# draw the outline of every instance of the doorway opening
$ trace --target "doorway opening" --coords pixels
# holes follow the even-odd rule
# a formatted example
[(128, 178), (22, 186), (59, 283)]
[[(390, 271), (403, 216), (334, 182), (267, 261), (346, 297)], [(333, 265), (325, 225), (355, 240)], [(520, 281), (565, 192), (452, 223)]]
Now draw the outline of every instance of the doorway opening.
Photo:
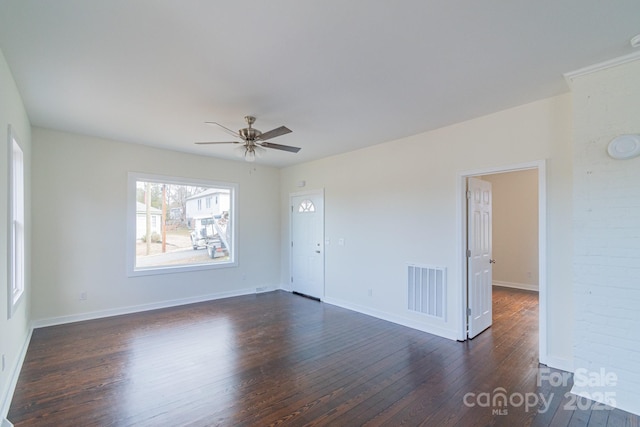
[[(517, 279), (504, 279), (511, 276), (503, 276), (497, 280), (493, 279), (492, 284), (507, 287), (519, 287), (523, 289), (534, 290), (537, 275), (538, 304), (539, 358), (539, 363), (546, 363), (547, 354), (546, 341), (547, 334), (546, 327), (546, 177), (545, 160), (528, 163), (492, 168), (461, 172), (458, 176), (458, 219), (459, 229), (458, 238), (460, 281), (460, 310), (461, 314), (459, 335), (458, 340), (463, 341), (468, 339), (469, 323), (469, 284), (468, 279), (469, 275), (467, 237), (468, 232), (467, 213), (467, 181), (471, 178), (481, 178), (486, 177), (488, 181), (498, 181), (502, 178), (508, 177), (507, 173), (516, 172), (522, 172), (537, 173), (537, 200), (532, 201), (531, 205), (533, 209), (537, 208), (537, 235), (529, 238), (533, 238), (537, 244), (537, 265), (530, 261), (529, 265), (520, 268), (522, 276)], [(498, 256), (490, 257), (497, 263), (501, 262)], [(519, 251), (506, 248), (510, 255)], [(512, 262), (504, 258), (505, 267)], [(527, 241), (521, 241), (522, 245), (526, 245)], [(527, 248), (519, 248), (521, 253)], [(503, 228), (502, 233), (507, 232)], [(504, 256), (504, 248), (501, 248)]]

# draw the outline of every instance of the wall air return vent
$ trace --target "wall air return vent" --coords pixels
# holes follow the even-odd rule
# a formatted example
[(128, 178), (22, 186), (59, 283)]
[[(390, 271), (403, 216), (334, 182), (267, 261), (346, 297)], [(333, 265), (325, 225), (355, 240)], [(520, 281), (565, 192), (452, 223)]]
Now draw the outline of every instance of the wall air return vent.
[(446, 294), (446, 268), (431, 266), (408, 264), (408, 309), (417, 312), (445, 320)]

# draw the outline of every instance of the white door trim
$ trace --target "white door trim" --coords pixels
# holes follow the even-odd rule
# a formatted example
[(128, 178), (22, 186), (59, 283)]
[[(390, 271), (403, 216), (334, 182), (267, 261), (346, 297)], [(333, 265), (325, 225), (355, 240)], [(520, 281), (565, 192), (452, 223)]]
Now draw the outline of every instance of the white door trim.
[(546, 159), (531, 162), (458, 172), (456, 180), (457, 203), (456, 220), (458, 225), (456, 250), (458, 255), (459, 276), (459, 310), (460, 316), (459, 321), (458, 340), (463, 341), (467, 339), (466, 333), (467, 323), (467, 279), (466, 238), (467, 227), (466, 220), (466, 178), (475, 176), (534, 169), (538, 169), (538, 235), (539, 257), (539, 362), (546, 365), (548, 359), (547, 346), (547, 227), (546, 213), (547, 209), (546, 178)]
[[(287, 243), (289, 251), (289, 274), (286, 289), (290, 291), (293, 291), (291, 279), (293, 275), (293, 252), (291, 248), (291, 244), (293, 237), (293, 214), (291, 206), (293, 205), (293, 198), (306, 195), (313, 195), (320, 196), (324, 202), (322, 204), (323, 208), (321, 213), (322, 215), (323, 230), (322, 243), (325, 239), (325, 223), (324, 225), (325, 217), (324, 188), (319, 189), (309, 190), (289, 193), (288, 207), (287, 208), (289, 212), (289, 228), (288, 243)], [(323, 262), (322, 266), (323, 270), (323, 279), (326, 272), (325, 267), (326, 258), (324, 244), (323, 246)], [(324, 298), (325, 285), (323, 280), (323, 292), (319, 299), (323, 300)]]

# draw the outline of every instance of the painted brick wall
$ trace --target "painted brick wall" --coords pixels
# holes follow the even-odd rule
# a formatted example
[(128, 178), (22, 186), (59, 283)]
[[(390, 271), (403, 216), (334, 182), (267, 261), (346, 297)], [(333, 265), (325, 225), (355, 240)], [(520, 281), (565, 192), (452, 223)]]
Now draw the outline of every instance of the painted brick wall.
[(574, 269), (575, 344), (574, 351), (576, 370), (581, 369), (595, 379), (601, 378), (602, 369), (615, 374), (618, 379), (607, 384), (588, 384), (582, 387), (575, 386), (573, 391), (588, 393), (594, 400), (613, 399), (621, 409), (640, 414), (640, 157), (626, 160), (614, 160), (607, 155), (607, 145), (617, 135), (628, 133), (640, 133), (640, 59), (632, 62), (577, 77), (572, 80), (574, 107), (574, 191), (573, 195), (574, 249), (573, 265)]

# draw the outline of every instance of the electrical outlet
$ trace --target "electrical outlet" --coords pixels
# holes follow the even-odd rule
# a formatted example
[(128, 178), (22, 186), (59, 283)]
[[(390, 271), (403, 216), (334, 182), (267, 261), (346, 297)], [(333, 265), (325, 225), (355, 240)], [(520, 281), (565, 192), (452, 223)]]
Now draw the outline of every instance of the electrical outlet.
[(531, 272), (527, 272), (527, 274), (526, 272), (527, 278), (531, 278), (532, 277), (532, 273)]
[(87, 293), (86, 291), (82, 291), (79, 295), (79, 299), (80, 301), (84, 301), (87, 300)]

